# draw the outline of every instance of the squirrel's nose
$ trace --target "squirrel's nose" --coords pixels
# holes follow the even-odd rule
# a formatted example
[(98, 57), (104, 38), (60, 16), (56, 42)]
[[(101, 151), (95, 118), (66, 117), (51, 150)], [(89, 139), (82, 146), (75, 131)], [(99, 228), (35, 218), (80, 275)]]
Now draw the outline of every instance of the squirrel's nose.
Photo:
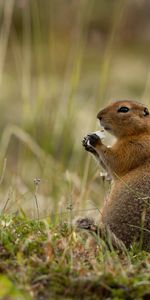
[(100, 111), (97, 115), (97, 117), (101, 122), (102, 118), (102, 115)]

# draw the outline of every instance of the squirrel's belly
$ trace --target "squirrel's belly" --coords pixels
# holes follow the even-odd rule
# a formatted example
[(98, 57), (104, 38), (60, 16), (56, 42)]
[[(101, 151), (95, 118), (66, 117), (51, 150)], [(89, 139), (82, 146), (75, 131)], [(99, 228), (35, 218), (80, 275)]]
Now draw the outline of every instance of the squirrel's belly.
[(143, 173), (139, 172), (139, 176), (137, 176), (137, 169), (136, 172), (136, 177), (133, 171), (129, 176), (125, 176), (115, 182), (112, 187), (108, 201), (105, 203), (102, 214), (102, 222), (110, 228), (116, 236), (124, 242), (127, 247), (134, 241), (139, 241), (142, 235), (143, 241), (143, 248), (150, 250), (150, 172)]

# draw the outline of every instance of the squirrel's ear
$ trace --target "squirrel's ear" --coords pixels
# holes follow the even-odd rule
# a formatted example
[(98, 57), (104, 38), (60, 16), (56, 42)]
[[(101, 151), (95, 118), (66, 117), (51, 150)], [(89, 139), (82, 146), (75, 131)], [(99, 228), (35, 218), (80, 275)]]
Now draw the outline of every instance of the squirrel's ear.
[(144, 110), (144, 116), (145, 116), (149, 115), (149, 111), (147, 107), (145, 107)]

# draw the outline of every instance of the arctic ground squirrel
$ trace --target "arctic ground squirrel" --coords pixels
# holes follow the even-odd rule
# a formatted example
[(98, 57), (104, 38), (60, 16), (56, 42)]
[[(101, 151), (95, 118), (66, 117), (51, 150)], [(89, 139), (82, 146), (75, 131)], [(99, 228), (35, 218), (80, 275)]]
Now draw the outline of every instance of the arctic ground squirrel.
[[(112, 243), (122, 242), (128, 248), (135, 242), (139, 243), (142, 249), (150, 251), (150, 116), (148, 108), (136, 101), (123, 100), (121, 101), (117, 101), (112, 103), (100, 111), (97, 116), (102, 127), (116, 137), (116, 141), (111, 147), (107, 147), (96, 133), (89, 134), (85, 136), (82, 143), (85, 149), (93, 154), (108, 173), (111, 178), (111, 189), (108, 198), (103, 207), (100, 221), (99, 230), (103, 232), (108, 230), (112, 235)], [(81, 219), (79, 222), (79, 227), (85, 221)]]

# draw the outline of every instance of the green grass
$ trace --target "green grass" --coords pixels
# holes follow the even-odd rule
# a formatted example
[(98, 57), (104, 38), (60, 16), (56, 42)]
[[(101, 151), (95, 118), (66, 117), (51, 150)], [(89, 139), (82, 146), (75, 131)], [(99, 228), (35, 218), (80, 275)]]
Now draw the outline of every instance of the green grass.
[[(145, 103), (149, 104), (149, 55), (150, 45), (141, 38), (128, 43), (123, 40), (120, 29), (126, 18), (126, 12), (129, 8), (127, 1), (107, 1), (101, 0), (69, 1), (45, 0), (43, 6), (43, 1), (39, 0), (23, 1), (4, 1), (0, 1), (0, 171), (0, 229), (1, 233), (0, 246), (0, 299), (73, 299), (149, 299), (150, 271), (150, 257), (148, 253), (131, 249), (127, 254), (121, 255), (114, 251), (110, 253), (101, 240), (93, 239), (84, 232), (75, 232), (72, 225), (75, 218), (88, 215), (99, 219), (101, 207), (109, 186), (101, 181), (98, 168), (89, 155), (82, 149), (81, 142), (84, 135), (97, 129), (96, 114), (111, 98), (119, 98), (140, 99)], [(96, 30), (91, 34), (90, 27), (94, 22), (100, 24), (100, 32)], [(106, 140), (110, 144), (110, 136)]]
[(1, 287), (0, 292), (0, 299), (60, 299), (148, 299), (150, 292), (150, 255), (145, 252), (137, 252), (132, 249), (126, 254), (119, 254), (115, 251), (110, 252), (102, 242), (84, 232), (76, 232), (69, 226), (65, 223), (61, 223), (54, 225), (49, 219), (37, 220), (28, 220), (25, 215), (21, 213), (13, 216), (7, 215), (1, 216), (0, 223), (0, 234), (1, 238), (0, 247), (0, 258), (1, 262), (0, 271), (0, 283)]

